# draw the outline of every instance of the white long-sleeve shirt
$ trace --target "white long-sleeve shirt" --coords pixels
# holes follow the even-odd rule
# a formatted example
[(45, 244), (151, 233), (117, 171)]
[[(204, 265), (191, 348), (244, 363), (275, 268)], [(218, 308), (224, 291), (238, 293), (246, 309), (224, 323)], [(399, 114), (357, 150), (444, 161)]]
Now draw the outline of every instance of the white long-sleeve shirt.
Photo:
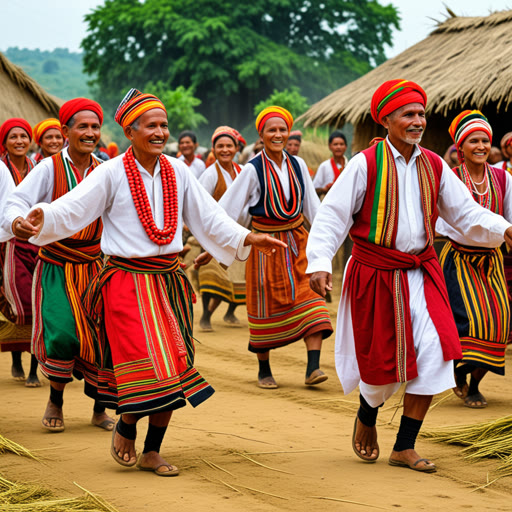
[[(15, 184), (10, 172), (7, 166), (0, 160), (0, 212), (3, 212), (8, 199), (10, 195), (15, 189)], [(7, 241), (13, 237), (10, 228), (7, 230), (0, 226), (0, 243)]]
[(216, 164), (218, 165), (225, 180), (226, 188), (228, 188), (233, 184), (233, 180), (229, 172), (227, 172), (217, 160), (216, 162), (207, 168), (201, 175), (198, 179), (199, 183), (201, 184), (210, 195), (213, 195), (218, 181), (218, 175), (217, 171)]
[[(459, 244), (470, 246), (482, 246), (477, 242), (476, 242), (469, 236), (465, 233), (461, 232), (450, 225), (444, 219), (439, 218), (436, 224), (436, 232), (443, 236), (447, 237)], [(505, 179), (506, 185), (503, 203), (503, 216), (508, 222), (512, 222), (512, 175), (505, 171)], [(496, 240), (495, 244), (487, 244), (486, 247), (499, 247), (503, 241)], [(452, 170), (451, 172), (459, 179)]]
[[(332, 166), (331, 159), (329, 159), (321, 163), (316, 172), (313, 179), (313, 184), (316, 189), (323, 188), (328, 185), (334, 182), (335, 178), (334, 173)], [(344, 162), (343, 169), (347, 166), (348, 160), (346, 156), (343, 156)], [(340, 165), (336, 164), (339, 170), (341, 170)]]
[[(308, 259), (307, 273), (322, 271), (332, 273), (332, 259), (343, 242), (354, 222), (353, 217), (360, 210), (364, 200), (367, 184), (367, 168), (365, 155), (361, 153), (351, 159), (346, 168), (325, 197), (317, 213), (310, 232), (306, 251)], [(478, 246), (495, 247), (504, 241), (504, 232), (512, 225), (501, 217), (479, 206), (461, 181), (443, 160), (438, 202), (439, 215), (459, 233), (472, 238)], [(399, 206), (396, 249), (408, 253), (419, 253), (425, 246), (427, 239), (424, 224), (416, 162), (421, 150), (416, 147), (408, 163), (387, 139), (395, 161), (398, 177), (398, 202)], [(340, 301), (336, 334), (335, 359), (337, 371), (345, 393), (349, 393), (359, 384), (360, 376), (356, 358), (349, 295), (343, 294)], [(422, 269), (407, 270), (409, 286), (412, 325), (415, 344), (425, 340), (434, 341), (436, 346), (440, 344), (437, 332), (429, 315), (424, 295)], [(426, 384), (418, 390), (418, 394), (433, 394), (440, 391), (427, 384), (436, 381), (434, 377), (426, 378), (421, 372), (432, 371), (432, 361), (425, 356), (421, 366), (418, 362), (419, 379)], [(447, 382), (446, 389), (453, 384)]]
[(187, 163), (186, 163), (184, 155), (180, 155), (179, 160), (185, 163), (185, 164), (195, 177), (198, 179), (206, 169), (205, 163), (200, 158), (196, 157), (194, 157), (194, 159), (190, 165), (189, 167)]
[[(39, 207), (44, 211), (44, 224), (39, 234), (29, 240), (36, 245), (45, 245), (76, 233), (101, 216), (103, 223), (103, 232), (101, 240), (101, 249), (106, 254), (128, 258), (149, 257), (180, 252), (183, 248), (182, 237), (183, 222), (187, 225), (203, 247), (219, 261), (227, 265), (231, 264), (235, 258), (246, 259), (250, 249), (242, 244), (249, 231), (231, 220), (192, 175), (186, 165), (175, 158), (167, 157), (175, 171), (178, 194), (178, 222), (175, 236), (171, 244), (160, 246), (151, 241), (145, 231), (135, 208), (122, 160), (123, 154), (100, 165), (77, 186), (68, 193), (50, 204), (26, 201), (28, 190), (34, 183), (24, 181), (11, 196), (8, 205), (11, 216)], [(153, 176), (137, 162), (157, 227), (163, 228), (164, 216), (160, 164), (156, 164)], [(44, 181), (44, 170), (38, 178), (34, 177), (33, 181)]]
[[(249, 208), (256, 205), (260, 199), (261, 189), (256, 169), (251, 163), (247, 163), (242, 169), (241, 173), (219, 201), (219, 204), (225, 209), (229, 216), (247, 226), (249, 225), (251, 217), (249, 213)], [(304, 160), (299, 157), (295, 157), (299, 163), (304, 185), (303, 212), (308, 221), (312, 222), (320, 205), (319, 199), (317, 195), (306, 164)], [(286, 200), (289, 200), (291, 192), (287, 164), (284, 158), (288, 158), (284, 152), (283, 160), (280, 168), (274, 161), (270, 160), (277, 174), (282, 185)]]

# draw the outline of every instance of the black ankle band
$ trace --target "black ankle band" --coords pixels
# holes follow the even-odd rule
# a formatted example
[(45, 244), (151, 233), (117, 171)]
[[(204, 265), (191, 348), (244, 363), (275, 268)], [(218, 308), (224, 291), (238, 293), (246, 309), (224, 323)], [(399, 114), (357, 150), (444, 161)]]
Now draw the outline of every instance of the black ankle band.
[(155, 426), (149, 423), (146, 437), (144, 445), (143, 453), (147, 453), (151, 451), (159, 452), (165, 434), (168, 426), (162, 427)]
[(271, 370), (269, 362), (269, 359), (265, 360), (258, 360), (259, 364), (259, 369), (258, 378), (262, 379), (263, 378), (270, 376), (272, 376)]
[(307, 352), (307, 357), (308, 361), (307, 362), (306, 377), (309, 377), (313, 371), (319, 368), (319, 363), (321, 350), (310, 350), (308, 351)]
[(63, 404), (63, 394), (64, 390), (58, 390), (51, 386), (50, 389), (50, 400), (53, 404), (59, 408), (62, 408)]
[(93, 409), (94, 413), (99, 414), (100, 414), (104, 413), (106, 408), (105, 407), (101, 401), (95, 400)]
[(394, 446), (393, 450), (398, 452), (403, 451), (409, 449), (414, 449), (416, 439), (423, 422), (419, 420), (402, 415), (399, 430), (397, 434), (396, 442)]
[(360, 393), (360, 406), (357, 415), (359, 419), (365, 426), (372, 427), (376, 425), (376, 421), (378, 413), (379, 406), (374, 408), (369, 405)]
[(116, 426), (116, 430), (120, 435), (126, 439), (131, 440), (135, 440), (137, 434), (136, 427), (136, 423), (130, 424), (126, 423), (122, 420), (122, 416), (121, 416)]

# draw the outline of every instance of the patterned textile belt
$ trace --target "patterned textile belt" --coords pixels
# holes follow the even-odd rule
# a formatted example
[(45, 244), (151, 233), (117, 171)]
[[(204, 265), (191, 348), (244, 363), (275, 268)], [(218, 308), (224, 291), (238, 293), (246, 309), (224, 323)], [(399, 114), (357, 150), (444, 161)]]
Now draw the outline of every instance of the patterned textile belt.
[(458, 251), (465, 254), (489, 254), (495, 251), (500, 248), (473, 247), (460, 244), (457, 243), (452, 240), (449, 240), (453, 248)]
[(252, 222), (252, 227), (255, 231), (264, 232), (279, 232), (291, 230), (299, 227), (303, 224), (304, 220), (303, 214), (301, 214), (296, 218), (287, 222), (271, 219), (264, 217), (253, 217)]
[(92, 240), (88, 240), (66, 239), (62, 241), (53, 243), (43, 247), (39, 251), (39, 255), (40, 259), (46, 262), (61, 266), (67, 263), (89, 263), (101, 258), (100, 238)]
[(105, 263), (105, 267), (115, 267), (122, 270), (134, 273), (155, 274), (173, 273), (181, 269), (178, 254), (172, 254), (153, 257), (139, 258), (125, 258), (117, 256), (109, 256)]

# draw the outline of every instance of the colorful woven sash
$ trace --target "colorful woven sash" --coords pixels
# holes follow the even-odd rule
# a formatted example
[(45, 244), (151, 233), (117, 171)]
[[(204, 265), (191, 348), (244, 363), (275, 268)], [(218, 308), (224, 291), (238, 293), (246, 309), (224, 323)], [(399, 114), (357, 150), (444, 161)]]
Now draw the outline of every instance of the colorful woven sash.
[(152, 360), (155, 373), (158, 380), (168, 379), (184, 372), (192, 362), (187, 362), (187, 350), (182, 332), (192, 333), (191, 308), (180, 308), (175, 306), (182, 303), (172, 296), (177, 293), (184, 293), (182, 281), (183, 272), (180, 266), (177, 254), (156, 257), (127, 259), (112, 256), (107, 259), (101, 272), (91, 284), (84, 298), (88, 311), (98, 330), (99, 340), (97, 355), (102, 362), (105, 343), (102, 339), (103, 308), (102, 289), (118, 271), (130, 272), (134, 280), (137, 299), (134, 303), (134, 314), (139, 314), (144, 328), (149, 356)]
[(334, 176), (333, 184), (337, 179), (338, 179), (341, 174), (341, 171), (344, 169), (339, 169), (333, 157), (330, 160)]
[[(16, 186), (20, 184), (23, 179), (21, 173), (11, 161), (7, 152), (1, 159), (6, 165), (10, 171), (12, 177)], [(35, 166), (33, 161), (26, 156), (27, 170), (27, 175)]]
[[(469, 172), (465, 163), (453, 169), (455, 173), (461, 180), (472, 194), (473, 198), (483, 207), (491, 211), (500, 215), (503, 215), (503, 199), (505, 191), (505, 180), (499, 180), (500, 176), (494, 175), (499, 170), (491, 168), (486, 162), (485, 167), (485, 174), (487, 178), (487, 182), (489, 186), (486, 194), (482, 196), (477, 194), (474, 189), (474, 185)], [(503, 173), (500, 175), (504, 178)]]
[(271, 161), (269, 160), (264, 151), (262, 151), (261, 156), (263, 167), (263, 180), (264, 208), (266, 216), (272, 218), (284, 221), (294, 220), (302, 213), (302, 207), (303, 195), (299, 180), (290, 162), (289, 157), (285, 154), (284, 156), (287, 166), (290, 185), (290, 199), (286, 201), (284, 191), (278, 175)]
[[(80, 357), (90, 363), (94, 363), (94, 342), (81, 297), (92, 279), (101, 269), (101, 251), (100, 246), (102, 227), (101, 219), (97, 219), (81, 231), (66, 239), (46, 245), (39, 250), (39, 257), (44, 263), (55, 265), (51, 272), (42, 272), (41, 281), (41, 287), (44, 293), (53, 293), (50, 291), (64, 282), (65, 292), (76, 326), (76, 336), (80, 343)], [(52, 201), (64, 195), (78, 184), (82, 179), (78, 171), (68, 159), (61, 152), (51, 157), (54, 168), (54, 185), (52, 197)], [(37, 308), (41, 308), (42, 298), (40, 291), (35, 291), (35, 303)], [(35, 333), (42, 333), (42, 326), (40, 321), (36, 319)], [(102, 162), (93, 157), (90, 172)], [(55, 311), (56, 316), (63, 313)]]
[[(398, 179), (396, 167), (392, 151), (385, 139), (376, 145), (376, 173), (375, 186), (372, 191), (368, 190), (373, 196), (369, 231), (365, 237), (369, 242), (389, 248), (394, 248), (398, 223)], [(437, 215), (436, 208), (437, 197), (433, 194), (436, 187), (436, 177), (430, 160), (422, 148), (421, 153), (417, 158), (416, 163), (427, 239), (426, 246), (432, 245), (434, 240), (434, 227), (433, 216)]]

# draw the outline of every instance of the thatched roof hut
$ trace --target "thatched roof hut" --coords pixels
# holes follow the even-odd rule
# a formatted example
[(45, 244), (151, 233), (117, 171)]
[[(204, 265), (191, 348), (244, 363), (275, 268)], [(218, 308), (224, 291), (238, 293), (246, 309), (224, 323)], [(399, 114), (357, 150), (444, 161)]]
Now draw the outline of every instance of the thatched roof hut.
[(58, 118), (58, 112), (62, 101), (50, 95), (34, 80), (19, 67), (11, 63), (0, 51), (0, 124), (7, 119), (13, 117), (21, 117), (27, 120), (32, 126), (42, 120), (49, 117), (54, 117)]
[(346, 123), (354, 124), (353, 152), (364, 149), (372, 138), (384, 134), (383, 128), (374, 123), (370, 115), (370, 103), (372, 94), (382, 82), (389, 79), (404, 78), (415, 81), (425, 89), (428, 99), (427, 110), (427, 129), (421, 144), (442, 154), (451, 142), (447, 130), (451, 120), (463, 109), (479, 109), (488, 117), (494, 132), (494, 144), (499, 144), (500, 137), (506, 132), (512, 130), (512, 118), (507, 112), (512, 99), (512, 10), (493, 13), (486, 17), (451, 17), (441, 24), (425, 39), (384, 63), (357, 80), (334, 92), (315, 104), (300, 118), (306, 126), (330, 125), (337, 128)]

